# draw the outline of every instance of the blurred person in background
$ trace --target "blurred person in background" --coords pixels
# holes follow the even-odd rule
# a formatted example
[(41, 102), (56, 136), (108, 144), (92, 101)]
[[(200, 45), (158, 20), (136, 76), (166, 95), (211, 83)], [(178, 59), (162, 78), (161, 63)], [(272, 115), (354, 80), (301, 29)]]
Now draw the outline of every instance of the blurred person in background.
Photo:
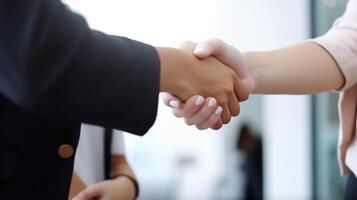
[(69, 199), (80, 200), (89, 200), (93, 199), (104, 200), (131, 200), (136, 199), (139, 193), (139, 185), (132, 170), (125, 157), (125, 148), (123, 134), (122, 132), (91, 125), (83, 124), (81, 128), (81, 134), (75, 159), (74, 170), (70, 192)]
[(246, 176), (246, 179), (244, 191), (244, 199), (249, 200), (263, 200), (263, 172), (262, 143), (261, 139), (256, 136), (253, 131), (250, 125), (246, 124), (243, 124), (239, 131), (237, 139), (236, 146), (237, 150), (243, 153), (244, 157), (242, 168)]
[[(203, 59), (209, 56), (213, 56), (232, 68), (243, 81), (253, 94), (311, 94), (335, 90), (341, 91), (339, 104), (340, 128), (338, 147), (338, 155), (341, 173), (343, 175), (348, 175), (347, 185), (344, 199), (357, 199), (357, 147), (356, 126), (357, 92), (357, 0), (350, 0), (347, 6), (345, 13), (337, 20), (332, 28), (324, 35), (315, 39), (281, 49), (271, 51), (255, 52), (240, 52), (233, 47), (217, 39), (208, 40), (202, 43), (198, 44), (193, 52), (196, 56)], [(173, 114), (178, 117), (183, 117), (188, 125), (196, 125), (197, 128), (204, 129), (214, 127), (217, 121), (213, 120), (216, 115), (214, 112), (215, 106), (199, 105), (192, 103), (196, 96), (191, 97), (183, 106), (181, 100), (167, 93), (164, 97), (165, 104), (169, 106), (174, 104), (179, 106), (173, 107)]]

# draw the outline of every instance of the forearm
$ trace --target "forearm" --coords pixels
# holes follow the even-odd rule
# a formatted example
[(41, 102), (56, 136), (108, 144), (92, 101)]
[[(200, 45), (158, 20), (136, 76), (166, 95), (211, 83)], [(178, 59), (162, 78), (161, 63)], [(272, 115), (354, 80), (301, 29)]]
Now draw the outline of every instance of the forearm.
[(344, 78), (337, 64), (331, 55), (319, 45), (312, 42), (307, 42), (279, 50), (263, 52), (247, 52), (243, 54), (256, 85), (252, 93), (261, 94), (308, 94), (334, 90), (342, 87), (344, 83)]
[(127, 195), (131, 196), (135, 196), (135, 194), (139, 192), (139, 188), (136, 188), (135, 183), (127, 177), (123, 176), (120, 176), (120, 174), (122, 174), (130, 177), (136, 180), (135, 174), (134, 173), (126, 159), (126, 157), (122, 155), (113, 155), (111, 158), (111, 176), (113, 176), (113, 177), (117, 176), (118, 181), (125, 181), (125, 187), (126, 187), (124, 191), (125, 191)]
[(86, 186), (82, 179), (78, 176), (76, 172), (73, 172), (71, 184), (70, 189), (69, 196), (68, 200), (69, 198), (70, 200), (86, 188)]
[(133, 171), (129, 165), (127, 161), (125, 156), (119, 155), (113, 155), (111, 158), (111, 175), (120, 174), (125, 174), (130, 176), (134, 178), (135, 178), (135, 175)]

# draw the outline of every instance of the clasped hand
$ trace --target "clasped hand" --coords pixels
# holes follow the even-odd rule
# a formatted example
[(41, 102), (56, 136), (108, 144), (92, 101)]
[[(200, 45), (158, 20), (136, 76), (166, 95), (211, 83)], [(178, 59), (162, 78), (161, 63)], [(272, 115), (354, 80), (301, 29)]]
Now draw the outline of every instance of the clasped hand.
[[(240, 108), (239, 102), (245, 101), (255, 86), (253, 76), (249, 73), (245, 62), (241, 54), (238, 50), (218, 39), (211, 39), (196, 45), (189, 42), (184, 43), (181, 48), (185, 51), (195, 55), (199, 59), (205, 63), (207, 68), (213, 67), (212, 69), (219, 80), (215, 83), (217, 87), (213, 87), (210, 91), (212, 93), (201, 94), (203, 93), (197, 93), (189, 98), (185, 101), (183, 101), (178, 97), (171, 93), (164, 93), (163, 98), (165, 104), (172, 108), (173, 114), (177, 117), (185, 119), (186, 124), (191, 125), (195, 125), (198, 129), (202, 130), (210, 128), (216, 130), (221, 128), (223, 124), (228, 124), (232, 116), (236, 116), (239, 114)], [(226, 87), (224, 91), (218, 91), (220, 83), (229, 85), (231, 87)], [(235, 74), (221, 74), (214, 70), (227, 70), (231, 72)]]

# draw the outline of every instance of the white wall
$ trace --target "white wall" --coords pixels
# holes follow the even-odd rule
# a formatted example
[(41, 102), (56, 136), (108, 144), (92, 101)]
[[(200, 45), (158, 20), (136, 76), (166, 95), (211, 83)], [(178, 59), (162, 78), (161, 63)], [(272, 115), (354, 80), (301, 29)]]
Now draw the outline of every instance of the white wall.
[(310, 102), (308, 97), (304, 96), (269, 96), (264, 99), (263, 109), (264, 117), (264, 138), (265, 152), (264, 157), (265, 166), (264, 170), (265, 176), (265, 196), (269, 199), (293, 199), (300, 200), (311, 199), (311, 145), (310, 141), (311, 137), (310, 126)]

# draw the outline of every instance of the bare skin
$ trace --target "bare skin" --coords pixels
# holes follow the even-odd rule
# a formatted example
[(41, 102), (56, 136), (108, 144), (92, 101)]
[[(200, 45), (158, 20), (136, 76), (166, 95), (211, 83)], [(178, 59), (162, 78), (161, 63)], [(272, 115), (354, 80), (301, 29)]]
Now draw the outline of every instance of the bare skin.
[(173, 94), (181, 100), (185, 101), (190, 97), (196, 94), (198, 94), (204, 97), (213, 97), (216, 101), (215, 106), (222, 106), (221, 122), (225, 124), (229, 122), (232, 116), (237, 116), (240, 110), (239, 106), (239, 102), (248, 99), (248, 92), (245, 86), (234, 72), (234, 71), (214, 58), (210, 58), (201, 60), (193, 56), (192, 52), (194, 48), (194, 43), (184, 43), (179, 50), (171, 48), (158, 48), (161, 62), (161, 92), (168, 92)]
[[(341, 89), (345, 84), (345, 78), (338, 65), (334, 59), (327, 50), (315, 43), (311, 42), (307, 42), (272, 51), (258, 52), (249, 52), (241, 53), (233, 47), (217, 39), (213, 39), (199, 44), (194, 51), (195, 55), (202, 59), (213, 56), (227, 65), (232, 67), (242, 81), (253, 94), (311, 94)], [(357, 84), (340, 94), (339, 107), (339, 114), (341, 122), (343, 137), (339, 137), (338, 148), (338, 155), (341, 175), (348, 175), (350, 171), (346, 163), (346, 153), (355, 136), (354, 131), (356, 116), (355, 112), (356, 106), (347, 102), (356, 102), (356, 98)], [(210, 108), (204, 105), (198, 106), (192, 103), (193, 96), (184, 104), (170, 94), (164, 95), (164, 101), (168, 106), (170, 101), (177, 101), (178, 108), (173, 108), (173, 112), (175, 116), (185, 118), (185, 121), (192, 119), (190, 123), (200, 129), (206, 129), (208, 128), (217, 129), (218, 120), (209, 120), (212, 119), (217, 119), (217, 114), (201, 114), (216, 108)]]
[[(302, 43), (285, 48), (272, 51), (260, 52), (249, 52), (241, 53), (233, 47), (217, 39), (212, 39), (197, 45), (194, 54), (199, 58), (204, 59), (213, 56), (217, 58), (222, 62), (232, 67), (239, 77), (242, 78), (242, 82), (249, 88), (252, 94), (310, 94), (334, 90), (343, 87), (345, 81), (343, 75), (333, 57), (323, 48), (317, 44), (310, 42)], [(201, 114), (216, 108), (209, 107), (205, 105), (199, 107), (191, 102), (196, 96), (192, 97), (184, 104), (172, 95), (166, 94), (164, 97), (164, 103), (168, 106), (170, 101), (178, 101), (179, 109), (174, 108), (173, 113), (178, 117), (183, 117), (186, 121), (191, 118), (189, 125), (196, 125), (197, 128), (202, 129), (212, 128), (217, 129), (218, 120), (209, 120), (216, 117), (214, 112), (209, 115)]]
[[(134, 199), (135, 195), (135, 187), (131, 181), (126, 177), (120, 176), (115, 179), (102, 181), (98, 183), (88, 186), (86, 186), (79, 176), (75, 172), (72, 177), (72, 182), (70, 192), (69, 199), (82, 200), (89, 200), (93, 199), (104, 200), (130, 200)], [(120, 174), (125, 174), (134, 178), (135, 176), (124, 156), (120, 155), (113, 155), (111, 161), (111, 175)]]

